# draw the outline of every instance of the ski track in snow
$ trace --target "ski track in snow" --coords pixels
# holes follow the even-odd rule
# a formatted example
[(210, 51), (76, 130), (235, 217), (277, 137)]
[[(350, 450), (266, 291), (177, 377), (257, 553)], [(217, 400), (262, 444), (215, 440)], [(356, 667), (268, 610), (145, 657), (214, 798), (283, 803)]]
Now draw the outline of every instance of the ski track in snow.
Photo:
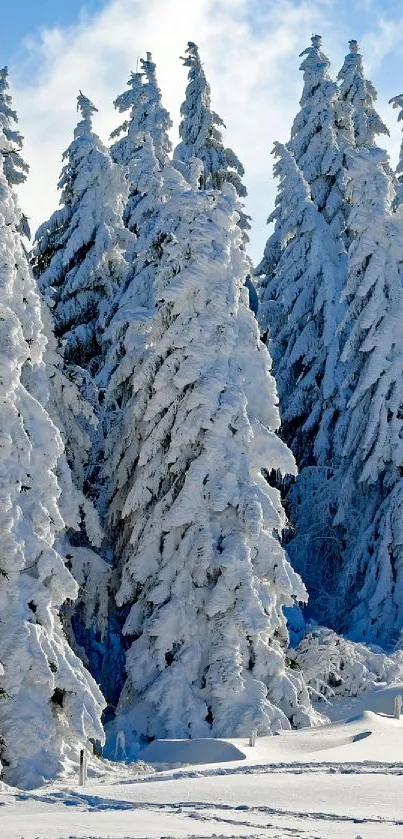
[(193, 778), (204, 778), (228, 775), (257, 775), (270, 773), (302, 775), (309, 774), (374, 774), (403, 775), (403, 763), (367, 762), (362, 762), (342, 764), (331, 764), (326, 762), (318, 763), (286, 763), (258, 764), (250, 766), (215, 767), (215, 768), (167, 771), (162, 774), (148, 775), (144, 777), (132, 778), (125, 780), (120, 778), (115, 781), (107, 781), (108, 785), (116, 785), (150, 783), (161, 783), (166, 781)]
[[(101, 796), (71, 791), (54, 792), (44, 795), (33, 793), (21, 793), (16, 796), (17, 801), (33, 801), (45, 804), (63, 804), (68, 807), (76, 807), (89, 812), (113, 811), (136, 811), (139, 815), (149, 813), (166, 814), (167, 818), (178, 815), (204, 823), (231, 826), (253, 831), (244, 835), (234, 834), (234, 839), (251, 839), (255, 837), (271, 839), (322, 839), (321, 835), (311, 831), (315, 823), (332, 823), (336, 829), (343, 824), (348, 824), (360, 826), (379, 825), (398, 827), (403, 826), (403, 820), (383, 817), (362, 817), (324, 812), (305, 811), (297, 809), (266, 806), (261, 805), (231, 804), (190, 801), (166, 803), (134, 802), (112, 799)], [(300, 827), (287, 827), (285, 821), (302, 822)], [(72, 836), (68, 839), (89, 839), (88, 834), (82, 837)], [(188, 834), (186, 839), (197, 839), (197, 834)], [(210, 836), (219, 839), (219, 835), (213, 831)], [(160, 839), (171, 839), (165, 833)], [(98, 837), (94, 835), (93, 839), (101, 839), (98, 833)], [(390, 767), (384, 767), (385, 772), (389, 771)], [(363, 775), (365, 767), (360, 767)], [(226, 833), (224, 839), (230, 839)], [(134, 839), (128, 835), (127, 839)], [(352, 839), (357, 835), (353, 833)]]
[[(281, 827), (281, 832), (271, 833), (269, 839), (324, 839), (321, 835), (309, 831), (309, 835), (305, 829)], [(250, 832), (243, 834), (238, 833), (234, 834), (226, 833), (224, 834), (212, 833), (212, 839), (263, 839), (267, 834), (260, 832), (262, 830), (279, 830), (278, 826), (274, 826), (267, 824), (257, 833)], [(67, 839), (102, 839), (99, 833), (90, 837), (87, 833), (83, 836), (72, 835)], [(206, 834), (198, 834), (189, 834), (182, 839), (206, 839)], [(159, 839), (177, 839), (177, 834), (164, 834)], [(119, 836), (118, 839), (134, 839), (133, 835), (128, 835), (123, 837)], [(136, 836), (135, 839), (150, 839), (146, 833), (143, 837)], [(111, 834), (107, 839), (116, 839)], [(353, 839), (362, 839), (362, 837), (353, 837)], [(255, 824), (254, 827), (260, 829)]]
[[(299, 829), (291, 828), (281, 828), (281, 832), (271, 833), (269, 839), (323, 839), (323, 836), (309, 832), (309, 834), (303, 830), (302, 833)], [(247, 834), (212, 834), (212, 839), (264, 839), (265, 834), (260, 833), (252, 833), (248, 832)], [(84, 836), (71, 836), (67, 839), (104, 839), (99, 835), (89, 836), (87, 834)], [(129, 835), (125, 837), (118, 837), (108, 836), (108, 839), (150, 839), (146, 834), (144, 837), (134, 837)], [(189, 834), (182, 839), (206, 839), (205, 834)], [(159, 839), (177, 839), (177, 836), (165, 834)], [(362, 839), (362, 837), (357, 837), (357, 839)]]

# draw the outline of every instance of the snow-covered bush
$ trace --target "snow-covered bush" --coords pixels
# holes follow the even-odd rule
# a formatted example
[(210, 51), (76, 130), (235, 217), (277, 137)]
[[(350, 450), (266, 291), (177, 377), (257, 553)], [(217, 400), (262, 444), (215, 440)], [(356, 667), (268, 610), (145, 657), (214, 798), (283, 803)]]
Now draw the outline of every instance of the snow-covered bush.
[(301, 670), (313, 699), (323, 697), (329, 699), (333, 697), (352, 697), (357, 696), (377, 686), (403, 681), (403, 651), (399, 650), (389, 655), (378, 649), (348, 640), (327, 628), (308, 624), (305, 637), (295, 649), (288, 651), (289, 659)]

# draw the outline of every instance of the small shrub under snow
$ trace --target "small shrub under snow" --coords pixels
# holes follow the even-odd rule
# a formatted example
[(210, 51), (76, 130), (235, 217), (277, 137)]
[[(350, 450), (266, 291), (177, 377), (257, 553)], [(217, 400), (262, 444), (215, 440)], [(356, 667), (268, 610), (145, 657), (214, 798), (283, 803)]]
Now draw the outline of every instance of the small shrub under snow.
[(351, 697), (359, 695), (381, 684), (389, 684), (403, 680), (403, 651), (399, 650), (389, 655), (368, 646), (350, 641), (327, 628), (310, 625), (305, 637), (296, 648), (289, 653), (289, 660), (302, 669), (309, 690), (313, 698)]

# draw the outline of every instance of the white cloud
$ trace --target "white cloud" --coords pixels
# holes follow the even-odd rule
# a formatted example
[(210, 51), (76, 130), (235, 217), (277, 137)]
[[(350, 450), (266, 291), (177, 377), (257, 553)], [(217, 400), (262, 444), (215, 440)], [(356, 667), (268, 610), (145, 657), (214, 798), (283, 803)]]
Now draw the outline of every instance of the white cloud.
[(156, 61), (165, 103), (177, 125), (180, 104), (184, 95), (186, 72), (179, 59), (190, 39), (198, 42), (212, 89), (213, 105), (227, 123), (225, 142), (232, 146), (244, 164), (249, 192), (248, 210), (254, 219), (252, 247), (254, 256), (259, 257), (266, 237), (265, 220), (273, 205), (274, 194), (269, 153), (275, 139), (286, 140), (296, 111), (301, 88), (298, 53), (306, 46), (313, 31), (320, 31), (338, 61), (345, 50), (346, 26), (336, 13), (337, 4), (330, 0), (205, 0), (111, 0), (103, 11), (90, 19), (83, 18), (75, 27), (42, 31), (40, 38), (26, 40), (22, 53), (23, 60), (13, 69), (13, 88), (22, 130), (26, 138), (25, 153), (31, 168), (31, 176), (20, 197), (34, 228), (57, 206), (56, 185), (61, 166), (61, 154), (70, 141), (76, 119), (75, 102), (79, 87), (94, 101), (99, 109), (95, 130), (106, 140), (119, 119), (112, 106), (113, 99), (124, 89), (130, 70), (135, 69), (138, 57), (151, 50)]

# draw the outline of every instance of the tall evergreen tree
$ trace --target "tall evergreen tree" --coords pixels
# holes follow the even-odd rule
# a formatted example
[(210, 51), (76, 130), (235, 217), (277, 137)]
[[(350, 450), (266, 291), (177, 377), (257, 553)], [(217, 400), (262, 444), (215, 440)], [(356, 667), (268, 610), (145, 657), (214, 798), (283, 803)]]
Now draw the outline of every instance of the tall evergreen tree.
[[(104, 701), (97, 687), (69, 646), (60, 621), (59, 610), (66, 598), (75, 598), (77, 587), (59, 551), (65, 528), (59, 505), (58, 464), (64, 459), (61, 438), (44, 407), (48, 398), (45, 375), (27, 376), (27, 370), (40, 370), (42, 363), (40, 349), (45, 343), (42, 330), (34, 342), (27, 338), (20, 314), (26, 311), (28, 290), (34, 319), (41, 310), (20, 234), (20, 218), (15, 197), (10, 189), (8, 165), (5, 174), (3, 148), (7, 148), (7, 138), (0, 123), (0, 236), (2, 259), (0, 278), (0, 303), (2, 326), (0, 362), (2, 427), (0, 467), (1, 477), (1, 542), (0, 617), (2, 630), (0, 636), (0, 659), (4, 668), (0, 714), (1, 747), (5, 778), (9, 783), (27, 787), (37, 785), (65, 770), (70, 759), (77, 759), (79, 749), (92, 737), (103, 739), (100, 715)], [(28, 388), (35, 381), (35, 394)]]
[[(181, 106), (181, 120), (179, 128), (180, 142), (174, 150), (174, 161), (187, 179), (195, 157), (204, 164), (200, 177), (199, 188), (206, 189), (220, 189), (227, 181), (233, 185), (240, 200), (247, 196), (247, 189), (243, 182), (244, 168), (233, 150), (224, 146), (222, 132), (225, 124), (221, 117), (211, 109), (211, 90), (206, 78), (197, 45), (189, 41), (185, 56), (183, 60), (184, 66), (189, 68), (185, 99)], [(238, 205), (239, 225), (243, 233), (243, 247), (247, 245), (249, 239), (250, 217), (244, 212), (243, 203), (239, 200)], [(258, 304), (256, 290), (252, 279), (253, 269), (251, 261), (245, 283), (249, 294), (249, 304), (252, 310), (257, 312)]]
[(337, 242), (330, 228), (310, 197), (309, 188), (291, 153), (286, 147), (276, 143), (274, 150), (277, 160), (274, 171), (280, 182), (278, 197), (277, 223), (281, 230), (281, 248), (274, 276), (266, 287), (259, 317), (272, 325), (270, 346), (279, 394), (283, 436), (292, 449), (300, 468), (315, 463), (331, 463), (334, 425), (341, 408), (337, 366), (339, 354), (338, 327), (342, 319), (343, 307), (340, 302), (345, 269), (343, 244)]
[(374, 107), (377, 97), (377, 92), (372, 82), (366, 79), (364, 73), (362, 57), (358, 51), (359, 47), (356, 39), (349, 42), (350, 51), (346, 56), (342, 67), (337, 77), (340, 82), (339, 93), (340, 100), (350, 105), (356, 146), (370, 148), (376, 146), (376, 137), (381, 134), (389, 136), (389, 131)]
[(321, 49), (322, 43), (321, 35), (312, 35), (310, 46), (300, 54), (304, 59), (300, 68), (303, 72), (304, 84), (300, 105), (301, 109), (294, 121), (288, 146), (309, 185), (311, 198), (330, 225), (335, 235), (339, 236), (345, 229), (347, 210), (345, 198), (345, 164), (344, 155), (345, 149), (353, 140), (351, 125), (343, 116), (339, 101), (339, 92), (336, 84), (329, 75), (330, 61)]
[(243, 287), (247, 266), (237, 225), (236, 194), (230, 185), (215, 193), (195, 190), (174, 169), (167, 167), (176, 184), (160, 218), (162, 258), (155, 280), (156, 312), (144, 322), (145, 345), (128, 377), (130, 330), (126, 350), (111, 382), (110, 399), (125, 381), (124, 423), (131, 430), (120, 449), (110, 448), (109, 470), (114, 483), (111, 525), (119, 552), (117, 603), (129, 609), (124, 630), (131, 642), (126, 661), (127, 679), (118, 710), (132, 713), (138, 736), (186, 736), (244, 734), (255, 724), (261, 732), (309, 721), (311, 713), (302, 679), (286, 667), (284, 656), (287, 634), (281, 607), (306, 596), (300, 580), (293, 572), (277, 539), (285, 522), (280, 497), (263, 475), (269, 470), (294, 471), (292, 454), (276, 436), (279, 421), (269, 356), (259, 338)]
[(403, 581), (401, 573), (402, 549), (399, 520), (403, 495), (401, 481), (403, 427), (402, 423), (403, 347), (400, 325), (403, 314), (403, 218), (400, 211), (392, 216), (393, 185), (386, 172), (386, 155), (375, 148), (368, 148), (353, 156), (349, 170), (349, 190), (352, 207), (349, 222), (354, 238), (349, 250), (348, 281), (345, 291), (348, 309), (344, 324), (344, 344), (341, 360), (344, 364), (346, 385), (350, 395), (346, 410), (339, 421), (344, 441), (340, 494), (336, 522), (341, 524), (346, 534), (343, 569), (341, 574), (345, 606), (339, 618), (349, 632), (366, 640), (388, 643), (401, 625), (403, 614), (400, 604)]
[(402, 623), (402, 537), (401, 522), (403, 497), (402, 466), (402, 405), (403, 345), (400, 326), (403, 315), (403, 220), (400, 208), (393, 214), (391, 210), (394, 193), (385, 153), (372, 145), (351, 155), (347, 172), (347, 194), (351, 209), (348, 225), (351, 239), (348, 255), (347, 282), (343, 292), (348, 308), (341, 326), (341, 352), (337, 364), (344, 383), (345, 406), (337, 421), (335, 435), (340, 456), (336, 469), (328, 472), (328, 483), (320, 482), (318, 473), (301, 475), (291, 495), (291, 501), (297, 535), (288, 548), (296, 569), (304, 573), (311, 597), (311, 612), (315, 618), (326, 622), (355, 639), (390, 646), (397, 640)]
[(268, 342), (274, 365), (274, 373), (278, 384), (283, 436), (295, 454), (300, 471), (295, 483), (288, 484), (286, 503), (292, 526), (288, 536), (288, 551), (293, 563), (306, 581), (314, 609), (321, 584), (325, 588), (329, 573), (338, 560), (338, 544), (332, 524), (333, 517), (335, 469), (341, 457), (341, 441), (335, 431), (339, 414), (343, 411), (345, 396), (340, 366), (339, 331), (345, 309), (339, 298), (346, 282), (349, 208), (346, 186), (347, 159), (355, 145), (349, 104), (339, 100), (339, 92), (329, 73), (330, 62), (323, 52), (321, 36), (313, 34), (310, 47), (301, 54), (304, 83), (299, 112), (293, 123), (290, 140), (285, 150), (277, 144), (275, 150), (280, 157), (274, 170), (281, 179), (275, 208), (268, 220), (275, 225), (266, 245), (263, 260), (257, 268), (259, 304), (258, 316), (263, 339)]
[[(351, 119), (339, 100), (337, 86), (329, 76), (330, 61), (321, 49), (322, 39), (318, 34), (311, 37), (311, 46), (301, 53), (304, 58), (300, 68), (303, 72), (304, 84), (302, 96), (300, 101), (301, 109), (293, 123), (290, 140), (287, 147), (292, 154), (309, 188), (309, 196), (328, 223), (335, 238), (333, 249), (347, 243), (346, 234), (346, 221), (349, 209), (345, 194), (346, 155), (354, 142)], [(277, 276), (278, 264), (287, 235), (283, 227), (284, 213), (284, 195), (282, 189), (277, 196), (275, 209), (268, 219), (269, 224), (274, 222), (274, 229), (266, 244), (263, 258), (255, 271), (258, 283), (259, 310), (258, 314), (261, 331), (265, 339), (270, 334), (273, 348), (276, 344), (278, 331), (282, 329), (286, 315), (280, 304), (282, 289)], [(333, 290), (334, 299), (340, 292), (340, 285)]]
[(20, 153), (22, 148), (23, 138), (17, 128), (18, 119), (16, 112), (12, 107), (12, 100), (9, 92), (8, 75), (8, 68), (5, 67), (0, 70), (0, 119), (2, 130), (2, 142), (4, 146), (2, 153), (4, 161), (4, 174), (10, 186), (14, 186), (24, 182), (29, 168)]
[[(396, 176), (396, 186), (395, 184), (396, 193), (393, 204), (394, 210), (403, 203), (403, 139), (402, 141), (400, 149), (399, 159), (395, 174)], [(390, 98), (389, 103), (395, 108), (399, 108), (398, 120), (400, 123), (403, 119), (403, 94)]]
[(130, 228), (138, 231), (135, 243), (131, 252), (132, 264), (129, 270), (127, 286), (120, 296), (114, 316), (103, 338), (107, 349), (105, 364), (98, 381), (107, 386), (119, 358), (127, 353), (122, 340), (127, 340), (128, 328), (131, 335), (131, 345), (126, 364), (130, 365), (143, 341), (141, 325), (144, 319), (153, 314), (155, 274), (161, 260), (161, 249), (160, 245), (161, 233), (159, 228), (162, 206), (166, 199), (165, 183), (159, 163), (155, 154), (154, 146), (151, 136), (144, 135), (142, 144), (135, 159), (130, 163), (129, 174), (132, 194), (136, 196), (136, 200), (129, 203), (127, 220)]
[[(174, 150), (174, 159), (187, 164), (195, 157), (202, 161), (203, 168), (200, 186), (204, 189), (220, 189), (225, 182), (232, 183), (239, 197), (243, 198), (248, 194), (243, 181), (244, 169), (233, 150), (224, 146), (221, 129), (226, 127), (221, 117), (211, 109), (211, 90), (206, 78), (197, 45), (189, 41), (185, 58), (183, 58), (184, 66), (189, 68), (186, 96), (181, 108), (181, 120), (179, 128), (180, 142)], [(249, 227), (246, 215), (240, 219), (244, 228)]]
[[(120, 111), (130, 110), (129, 119), (111, 136), (124, 134), (113, 145), (111, 151), (113, 158), (125, 168), (128, 187), (128, 195), (123, 215), (125, 225), (135, 237), (129, 256), (130, 262), (126, 285), (115, 300), (115, 314), (108, 329), (104, 335), (104, 345), (106, 349), (106, 361), (98, 378), (100, 385), (106, 387), (119, 359), (126, 351), (123, 342), (129, 331), (131, 336), (131, 344), (127, 359), (129, 370), (142, 343), (140, 324), (154, 309), (153, 289), (156, 269), (160, 258), (157, 233), (154, 238), (162, 203), (165, 199), (161, 171), (167, 163), (171, 148), (168, 132), (172, 124), (168, 113), (163, 106), (156, 78), (156, 68), (151, 58), (151, 54), (147, 52), (147, 60), (141, 60), (142, 73), (131, 74), (128, 84), (130, 89), (115, 99), (115, 107)], [(121, 428), (120, 420), (116, 423), (116, 411), (107, 403), (103, 415), (104, 437), (113, 436), (117, 444)], [(104, 494), (108, 494), (107, 479), (104, 483)], [(114, 403), (114, 408), (119, 404), (119, 400)]]
[(48, 335), (46, 359), (51, 385), (49, 411), (61, 430), (76, 489), (75, 496), (80, 506), (80, 533), (71, 537), (75, 547), (69, 551), (72, 568), (80, 584), (80, 595), (74, 606), (65, 610), (71, 642), (86, 650), (87, 658), (98, 679), (103, 682), (104, 665), (99, 642), (106, 631), (109, 575), (110, 569), (99, 556), (89, 550), (90, 546), (100, 548), (103, 536), (94, 504), (98, 503), (99, 487), (98, 474), (103, 448), (101, 413), (96, 375), (103, 363), (103, 334), (109, 320), (118, 290), (124, 287), (128, 267), (124, 252), (131, 246), (133, 238), (123, 226), (122, 215), (126, 190), (122, 169), (112, 161), (108, 150), (93, 131), (92, 118), (97, 109), (81, 92), (77, 101), (81, 117), (74, 134), (74, 139), (64, 155), (65, 163), (59, 183), (62, 206), (37, 231), (33, 256), (33, 264), (46, 307), (44, 312)]
[[(4, 174), (11, 189), (25, 182), (29, 168), (22, 155), (23, 138), (17, 128), (18, 118), (16, 113), (12, 106), (12, 99), (9, 92), (8, 75), (8, 70), (6, 66), (0, 72), (0, 120), (1, 142), (0, 152), (2, 156)], [(19, 261), (16, 267), (22, 284), (23, 294), (15, 301), (19, 307), (18, 316), (23, 329), (25, 340), (29, 343), (30, 349), (29, 357), (24, 365), (24, 375), (30, 375), (33, 367), (42, 355), (45, 343), (41, 325), (40, 303), (30, 280), (26, 273), (26, 261), (24, 249), (19, 249), (16, 253), (16, 257)], [(15, 192), (11, 191), (9, 200), (13, 203), (18, 231), (29, 238), (30, 232), (26, 217), (21, 210)]]
[(82, 118), (75, 129), (73, 142), (64, 154), (65, 164), (59, 182), (62, 206), (36, 232), (33, 264), (42, 294), (52, 309), (55, 331), (66, 364), (78, 365), (94, 375), (100, 367), (101, 334), (109, 313), (114, 295), (124, 282), (127, 266), (123, 254), (129, 240), (121, 224), (125, 188), (122, 169), (112, 162), (108, 151), (93, 131), (91, 118), (97, 109), (81, 92), (76, 101)]
[(129, 117), (111, 135), (115, 141), (110, 149), (114, 161), (124, 166), (128, 166), (135, 157), (142, 146), (144, 137), (150, 135), (153, 141), (154, 150), (160, 166), (164, 165), (173, 149), (169, 137), (169, 131), (172, 126), (172, 121), (167, 111), (162, 104), (161, 92), (158, 85), (156, 74), (156, 66), (152, 59), (151, 53), (148, 52), (146, 60), (140, 58), (141, 72), (131, 73), (128, 83), (129, 90), (125, 91), (116, 98), (114, 105), (117, 110), (122, 113), (130, 111)]

